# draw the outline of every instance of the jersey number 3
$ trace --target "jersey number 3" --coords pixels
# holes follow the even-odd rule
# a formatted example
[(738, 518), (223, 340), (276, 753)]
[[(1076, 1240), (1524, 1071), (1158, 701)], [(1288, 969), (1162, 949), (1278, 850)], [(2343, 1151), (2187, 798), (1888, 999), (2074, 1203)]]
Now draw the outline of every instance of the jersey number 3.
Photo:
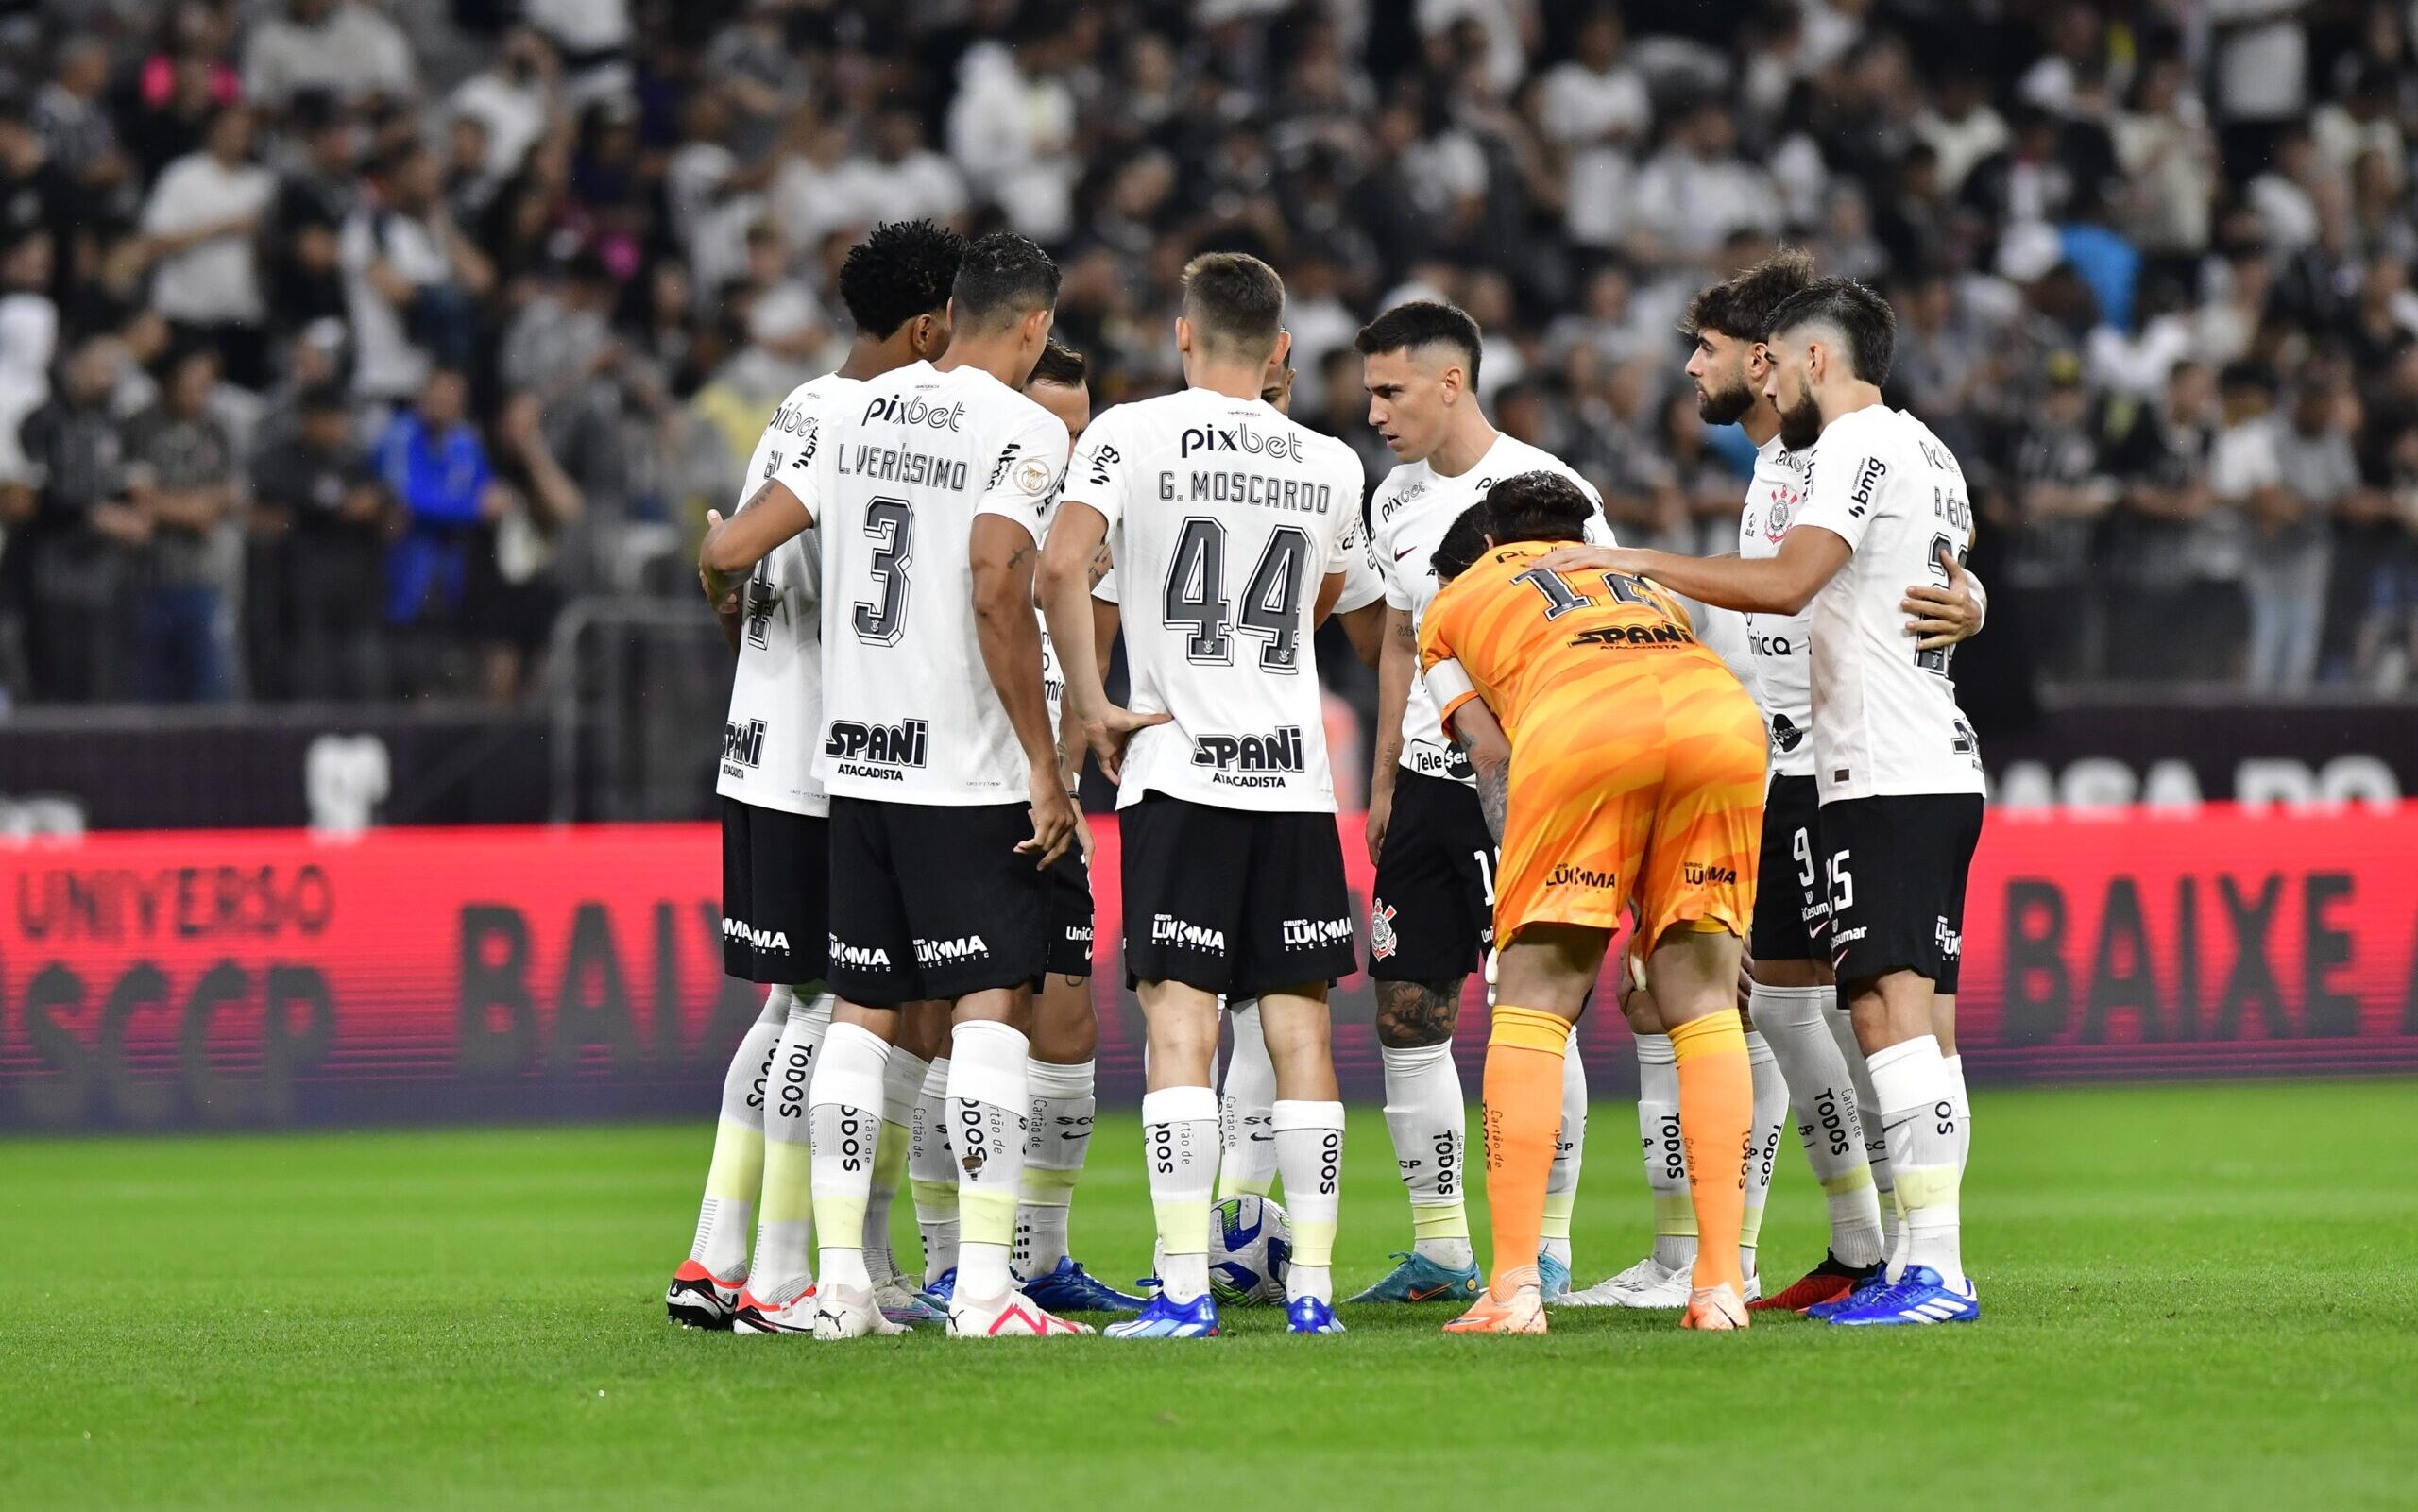
[(1227, 595), (1225, 584), (1226, 528), (1214, 518), (1194, 517), (1184, 519), (1163, 592), (1164, 623), (1187, 630), (1187, 659), (1198, 665), (1232, 665), (1234, 631), (1264, 638), (1258, 661), (1264, 671), (1290, 673), (1297, 670), (1303, 587), (1311, 544), (1307, 534), (1295, 526), (1276, 526), (1243, 589), (1238, 618)]
[(903, 633), (910, 586), (906, 570), (911, 560), (912, 518), (909, 504), (903, 500), (884, 498), (872, 500), (867, 506), (863, 532), (877, 543), (869, 565), (878, 595), (877, 600), (858, 602), (853, 607), (852, 625), (860, 641), (884, 646), (895, 645)]

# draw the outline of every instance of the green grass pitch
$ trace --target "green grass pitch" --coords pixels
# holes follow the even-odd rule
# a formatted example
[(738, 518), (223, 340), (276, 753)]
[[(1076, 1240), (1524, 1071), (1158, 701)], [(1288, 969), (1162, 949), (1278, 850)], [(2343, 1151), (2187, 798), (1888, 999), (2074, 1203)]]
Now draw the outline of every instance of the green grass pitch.
[[(1198, 1344), (957, 1344), (930, 1335), (842, 1346), (682, 1332), (665, 1323), (659, 1291), (687, 1244), (710, 1130), (695, 1125), (0, 1145), (0, 1508), (911, 1507), (1276, 1506), (1793, 1507), (2407, 1507), (2418, 1501), (2418, 1085), (2369, 1083), (1989, 1093), (1979, 1097), (1966, 1241), (1986, 1313), (1970, 1328), (1848, 1333), (1786, 1318), (1732, 1337), (1682, 1334), (1670, 1315), (1558, 1315), (1546, 1339), (1443, 1338), (1449, 1309), (1346, 1310), (1347, 1338), (1287, 1339), (1273, 1310), (1228, 1310), (1230, 1337)], [(1120, 1282), (1145, 1269), (1150, 1233), (1134, 1121), (1106, 1118), (1074, 1211), (1078, 1251)], [(1597, 1109), (1577, 1238), (1581, 1283), (1636, 1258), (1647, 1226), (1627, 1105)], [(1408, 1227), (1379, 1118), (1354, 1114), (1338, 1282), (1365, 1284)], [(1786, 1150), (1763, 1249), (1776, 1284), (1817, 1256), (1819, 1200), (1797, 1155)]]

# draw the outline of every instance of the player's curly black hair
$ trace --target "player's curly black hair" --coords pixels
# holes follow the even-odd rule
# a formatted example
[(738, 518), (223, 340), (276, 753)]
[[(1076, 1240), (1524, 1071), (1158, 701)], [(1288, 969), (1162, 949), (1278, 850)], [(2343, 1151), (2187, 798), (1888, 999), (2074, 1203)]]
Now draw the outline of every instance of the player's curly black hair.
[(877, 340), (889, 338), (905, 323), (920, 315), (939, 312), (946, 305), (966, 248), (962, 236), (927, 220), (884, 223), (849, 249), (838, 277), (841, 296), (858, 331)]
[(1561, 474), (1540, 470), (1518, 474), (1495, 483), (1481, 501), (1464, 511), (1448, 529), (1430, 561), (1439, 581), (1448, 582), (1469, 569), (1489, 548), (1489, 540), (1501, 544), (1522, 541), (1584, 541), (1586, 525), (1596, 507), (1575, 483)]
[(1745, 343), (1767, 341), (1774, 314), (1784, 301), (1815, 281), (1815, 262), (1811, 253), (1801, 248), (1784, 247), (1725, 280), (1697, 293), (1679, 328), (1690, 336), (1710, 330)]

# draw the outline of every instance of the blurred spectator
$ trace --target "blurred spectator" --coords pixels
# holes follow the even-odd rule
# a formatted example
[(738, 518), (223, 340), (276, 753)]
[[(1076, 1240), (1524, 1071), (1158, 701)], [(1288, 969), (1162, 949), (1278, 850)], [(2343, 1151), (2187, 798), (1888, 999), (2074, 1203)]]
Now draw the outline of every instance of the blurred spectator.
[(219, 376), (218, 358), (209, 348), (195, 348), (175, 358), (156, 405), (127, 426), (127, 482), (129, 500), (148, 522), (144, 573), (134, 616), (137, 681), (145, 698), (174, 702), (216, 701), (232, 696), (232, 614), (241, 547), (230, 529), (240, 499), (233, 441), (210, 410), (211, 392)]
[(1641, 171), (1634, 191), (1634, 220), (1626, 242), (1633, 258), (1651, 265), (1684, 262), (1706, 269), (1714, 266), (1713, 254), (1743, 229), (1776, 234), (1780, 229), (1773, 185), (1767, 173), (1737, 156), (1735, 125), (1728, 104), (1709, 98), (1694, 105), (1676, 126), (1670, 141)]
[(2098, 671), (2103, 657), (2104, 584), (2100, 581), (2096, 545), (2100, 522), (2117, 500), (2115, 483), (2100, 471), (2097, 441), (2089, 426), (2091, 399), (2083, 384), (2081, 363), (2069, 353), (2059, 353), (2050, 361), (2046, 392), (2036, 410), (2026, 416), (2013, 449), (2009, 482), (2012, 508), (2001, 517), (2014, 530), (2006, 577), (2007, 587), (2026, 600), (2023, 620), (2035, 637), (2035, 659), (2051, 675), (2075, 676)]
[(560, 68), (553, 49), (535, 28), (519, 27), (507, 35), (496, 65), (472, 76), (456, 88), (449, 102), (455, 117), (478, 120), (485, 127), (485, 170), (499, 181), (517, 171), (536, 141), (545, 134), (555, 112), (554, 84)]
[(272, 174), (249, 161), (252, 134), (250, 115), (242, 107), (229, 107), (214, 116), (205, 136), (205, 149), (170, 162), (155, 184), (143, 213), (142, 226), (155, 259), (151, 302), (182, 339), (206, 343), (217, 350), (230, 380), (256, 388), (264, 385), (267, 374), (264, 326), (265, 308), (256, 256), (257, 238), (277, 185)]
[(473, 555), (492, 541), (488, 528), (506, 507), (483, 441), (468, 418), (468, 385), (460, 370), (438, 365), (424, 378), (416, 405), (393, 417), (377, 442), (373, 461), (376, 473), (398, 511), (400, 532), (386, 561), (385, 619), (392, 625), (423, 633), (411, 637), (412, 666), (405, 681), (416, 690), (426, 689), (448, 671), (446, 631), (456, 626), (463, 613)]
[(411, 46), (401, 31), (365, 0), (288, 0), (284, 16), (266, 19), (254, 29), (245, 50), (242, 73), (246, 95), (266, 109), (280, 109), (298, 92), (321, 90), (349, 103), (373, 95), (401, 98), (411, 92), (415, 75)]
[(988, 40), (970, 46), (959, 65), (958, 91), (948, 114), (947, 150), (970, 180), (985, 185), (987, 197), (999, 206), (1013, 229), (1047, 243), (1063, 239), (1071, 228), (1071, 193), (1082, 165), (1076, 149), (1076, 107), (1071, 90), (1050, 73), (1056, 40), (1034, 23), (1027, 23), (1016, 45)]
[(470, 362), (476, 335), (474, 298), (490, 290), (493, 265), (454, 224), (442, 200), (438, 161), (426, 145), (409, 141), (390, 154), (378, 182), (379, 199), (355, 209), (342, 230), (340, 249), (356, 347), (355, 390), (371, 400), (398, 401), (423, 386), (433, 366), (442, 365), (459, 372)]
[(109, 400), (121, 353), (114, 341), (102, 336), (79, 346), (67, 364), (58, 392), (26, 419), (19, 433), (33, 482), (10, 487), (9, 556), (12, 578), (23, 584), (28, 664), (33, 696), (45, 701), (79, 702), (132, 695), (131, 650), (122, 607), (135, 593), (141, 551), (151, 535), (151, 518), (131, 500), (125, 437)]
[(305, 700), (355, 700), (381, 696), (387, 690), (383, 653), (382, 576), (387, 520), (387, 501), (353, 432), (348, 399), (340, 385), (326, 382), (301, 395), (297, 433), (267, 448), (252, 467), (254, 527), (268, 540), (266, 580), (250, 610), (268, 630), (253, 641), (265, 654), (258, 682)]
[(2148, 403), (2123, 398), (2110, 403), (2103, 467), (2119, 490), (2106, 532), (2110, 570), (2107, 671), (2117, 678), (2143, 683), (2222, 676), (2225, 671), (2223, 651), (2238, 636), (2239, 592), (2221, 586), (2221, 564), (2211, 562), (2204, 540), (2217, 500), (2210, 482), (2210, 453), (2219, 416), (2214, 379), (2205, 365), (2186, 360), (2171, 368), (2158, 399)]

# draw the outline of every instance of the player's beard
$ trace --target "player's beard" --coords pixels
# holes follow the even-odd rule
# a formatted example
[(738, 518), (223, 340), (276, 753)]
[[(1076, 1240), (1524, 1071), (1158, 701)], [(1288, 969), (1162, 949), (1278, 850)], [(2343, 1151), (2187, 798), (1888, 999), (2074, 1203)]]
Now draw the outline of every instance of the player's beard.
[(1779, 434), (1784, 447), (1791, 451), (1806, 450), (1817, 442), (1823, 429), (1823, 417), (1810, 389), (1801, 390), (1797, 401), (1779, 410)]
[(1740, 420), (1753, 403), (1754, 395), (1747, 386), (1741, 382), (1720, 390), (1699, 388), (1698, 410), (1700, 418), (1709, 425), (1721, 426), (1732, 424)]

